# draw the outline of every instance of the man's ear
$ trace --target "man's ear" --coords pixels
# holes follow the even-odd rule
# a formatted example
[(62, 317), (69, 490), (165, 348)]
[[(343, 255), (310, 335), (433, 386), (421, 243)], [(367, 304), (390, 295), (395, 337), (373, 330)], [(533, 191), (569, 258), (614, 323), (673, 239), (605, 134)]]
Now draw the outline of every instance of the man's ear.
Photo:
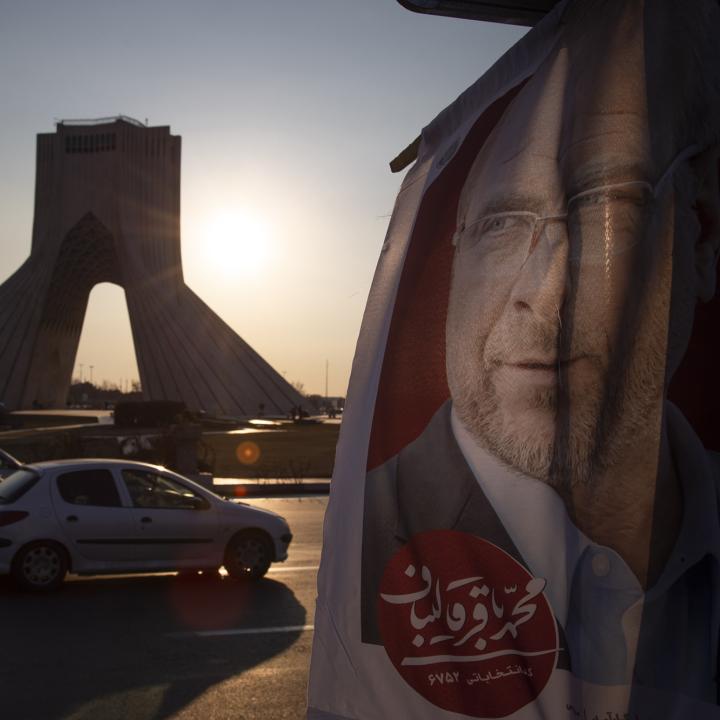
[(700, 227), (694, 250), (696, 287), (697, 299), (702, 302), (707, 302), (714, 297), (716, 289), (718, 257), (720, 253), (720, 147), (715, 145), (702, 152), (692, 163), (699, 183), (699, 187), (693, 208), (696, 214)]

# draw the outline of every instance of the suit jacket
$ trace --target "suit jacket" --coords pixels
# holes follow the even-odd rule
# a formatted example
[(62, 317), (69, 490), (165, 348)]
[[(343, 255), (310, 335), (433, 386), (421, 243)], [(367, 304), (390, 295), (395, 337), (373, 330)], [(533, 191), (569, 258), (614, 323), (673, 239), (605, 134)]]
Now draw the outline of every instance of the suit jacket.
[(454, 437), (450, 423), (451, 402), (447, 401), (436, 413), (422, 434), (397, 455), (369, 473), (366, 480), (363, 535), (361, 603), (362, 609), (362, 641), (369, 643), (382, 644), (378, 628), (377, 611), (380, 584), (385, 566), (390, 559), (414, 534), (429, 530), (452, 529), (477, 535), (501, 548), (523, 565), (527, 566), (468, 465)]

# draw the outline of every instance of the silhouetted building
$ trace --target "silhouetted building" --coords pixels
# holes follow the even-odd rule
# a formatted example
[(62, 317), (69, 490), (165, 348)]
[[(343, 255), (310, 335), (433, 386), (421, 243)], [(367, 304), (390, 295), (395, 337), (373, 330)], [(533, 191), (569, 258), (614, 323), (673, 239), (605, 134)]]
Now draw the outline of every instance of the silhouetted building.
[(0, 287), (0, 398), (9, 409), (65, 405), (90, 291), (97, 283), (110, 282), (124, 287), (144, 398), (152, 400), (183, 400), (189, 408), (234, 415), (253, 415), (262, 403), (267, 414), (284, 414), (304, 399), (184, 283), (180, 247), (180, 171), (181, 137), (171, 135), (168, 127), (147, 127), (129, 118), (121, 117), (91, 121), (60, 121), (55, 132), (37, 136), (35, 214), (30, 258)]

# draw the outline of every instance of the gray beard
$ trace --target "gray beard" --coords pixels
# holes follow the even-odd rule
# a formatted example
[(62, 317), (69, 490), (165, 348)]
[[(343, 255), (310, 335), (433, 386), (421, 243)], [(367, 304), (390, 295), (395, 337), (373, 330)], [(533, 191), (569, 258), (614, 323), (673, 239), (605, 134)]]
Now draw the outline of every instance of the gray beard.
[[(526, 401), (527, 412), (537, 412), (555, 427), (550, 439), (541, 432), (521, 434), (511, 419), (506, 418), (498, 398), (492, 370), (480, 374), (481, 382), (474, 387), (469, 387), (470, 372), (463, 379), (464, 388), (455, 388), (453, 403), (458, 417), (480, 444), (508, 466), (522, 473), (546, 482), (561, 492), (590, 482), (616, 464), (628, 447), (647, 431), (648, 425), (653, 423), (664, 388), (664, 351), (653, 348), (624, 348), (616, 365), (598, 374), (602, 380), (594, 390), (587, 389), (581, 397), (575, 397), (561, 373), (555, 387), (538, 389)], [(620, 361), (624, 358), (632, 358), (630, 363)]]
[(527, 412), (538, 412), (555, 425), (554, 437), (550, 440), (541, 433), (520, 435), (518, 428), (505, 418), (496, 392), (492, 373), (483, 377), (481, 388), (472, 395), (464, 393), (453, 401), (457, 416), (480, 444), (508, 466), (557, 487), (587, 482), (595, 471), (602, 454), (596, 451), (599, 443), (598, 403), (596, 397), (571, 413), (569, 399), (561, 388), (539, 389), (526, 401)]

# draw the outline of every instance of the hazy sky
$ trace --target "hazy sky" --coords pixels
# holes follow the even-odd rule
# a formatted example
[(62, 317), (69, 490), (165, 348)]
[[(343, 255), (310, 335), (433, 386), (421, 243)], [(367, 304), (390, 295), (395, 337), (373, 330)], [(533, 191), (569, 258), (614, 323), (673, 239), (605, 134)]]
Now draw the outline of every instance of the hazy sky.
[[(35, 134), (54, 131), (54, 120), (125, 114), (154, 125), (167, 125), (182, 138), (182, 251), (186, 283), (288, 380), (304, 382), (306, 392), (324, 393), (326, 358), (329, 364), (329, 395), (344, 395), (366, 298), (401, 176), (391, 174), (387, 164), (433, 118), (525, 32), (523, 28), (417, 15), (392, 0), (253, 0), (34, 1), (0, 0), (0, 282), (6, 279), (29, 254), (33, 213)], [(76, 363), (87, 380), (92, 364), (94, 381), (138, 378), (123, 290), (104, 283), (92, 291)]]

